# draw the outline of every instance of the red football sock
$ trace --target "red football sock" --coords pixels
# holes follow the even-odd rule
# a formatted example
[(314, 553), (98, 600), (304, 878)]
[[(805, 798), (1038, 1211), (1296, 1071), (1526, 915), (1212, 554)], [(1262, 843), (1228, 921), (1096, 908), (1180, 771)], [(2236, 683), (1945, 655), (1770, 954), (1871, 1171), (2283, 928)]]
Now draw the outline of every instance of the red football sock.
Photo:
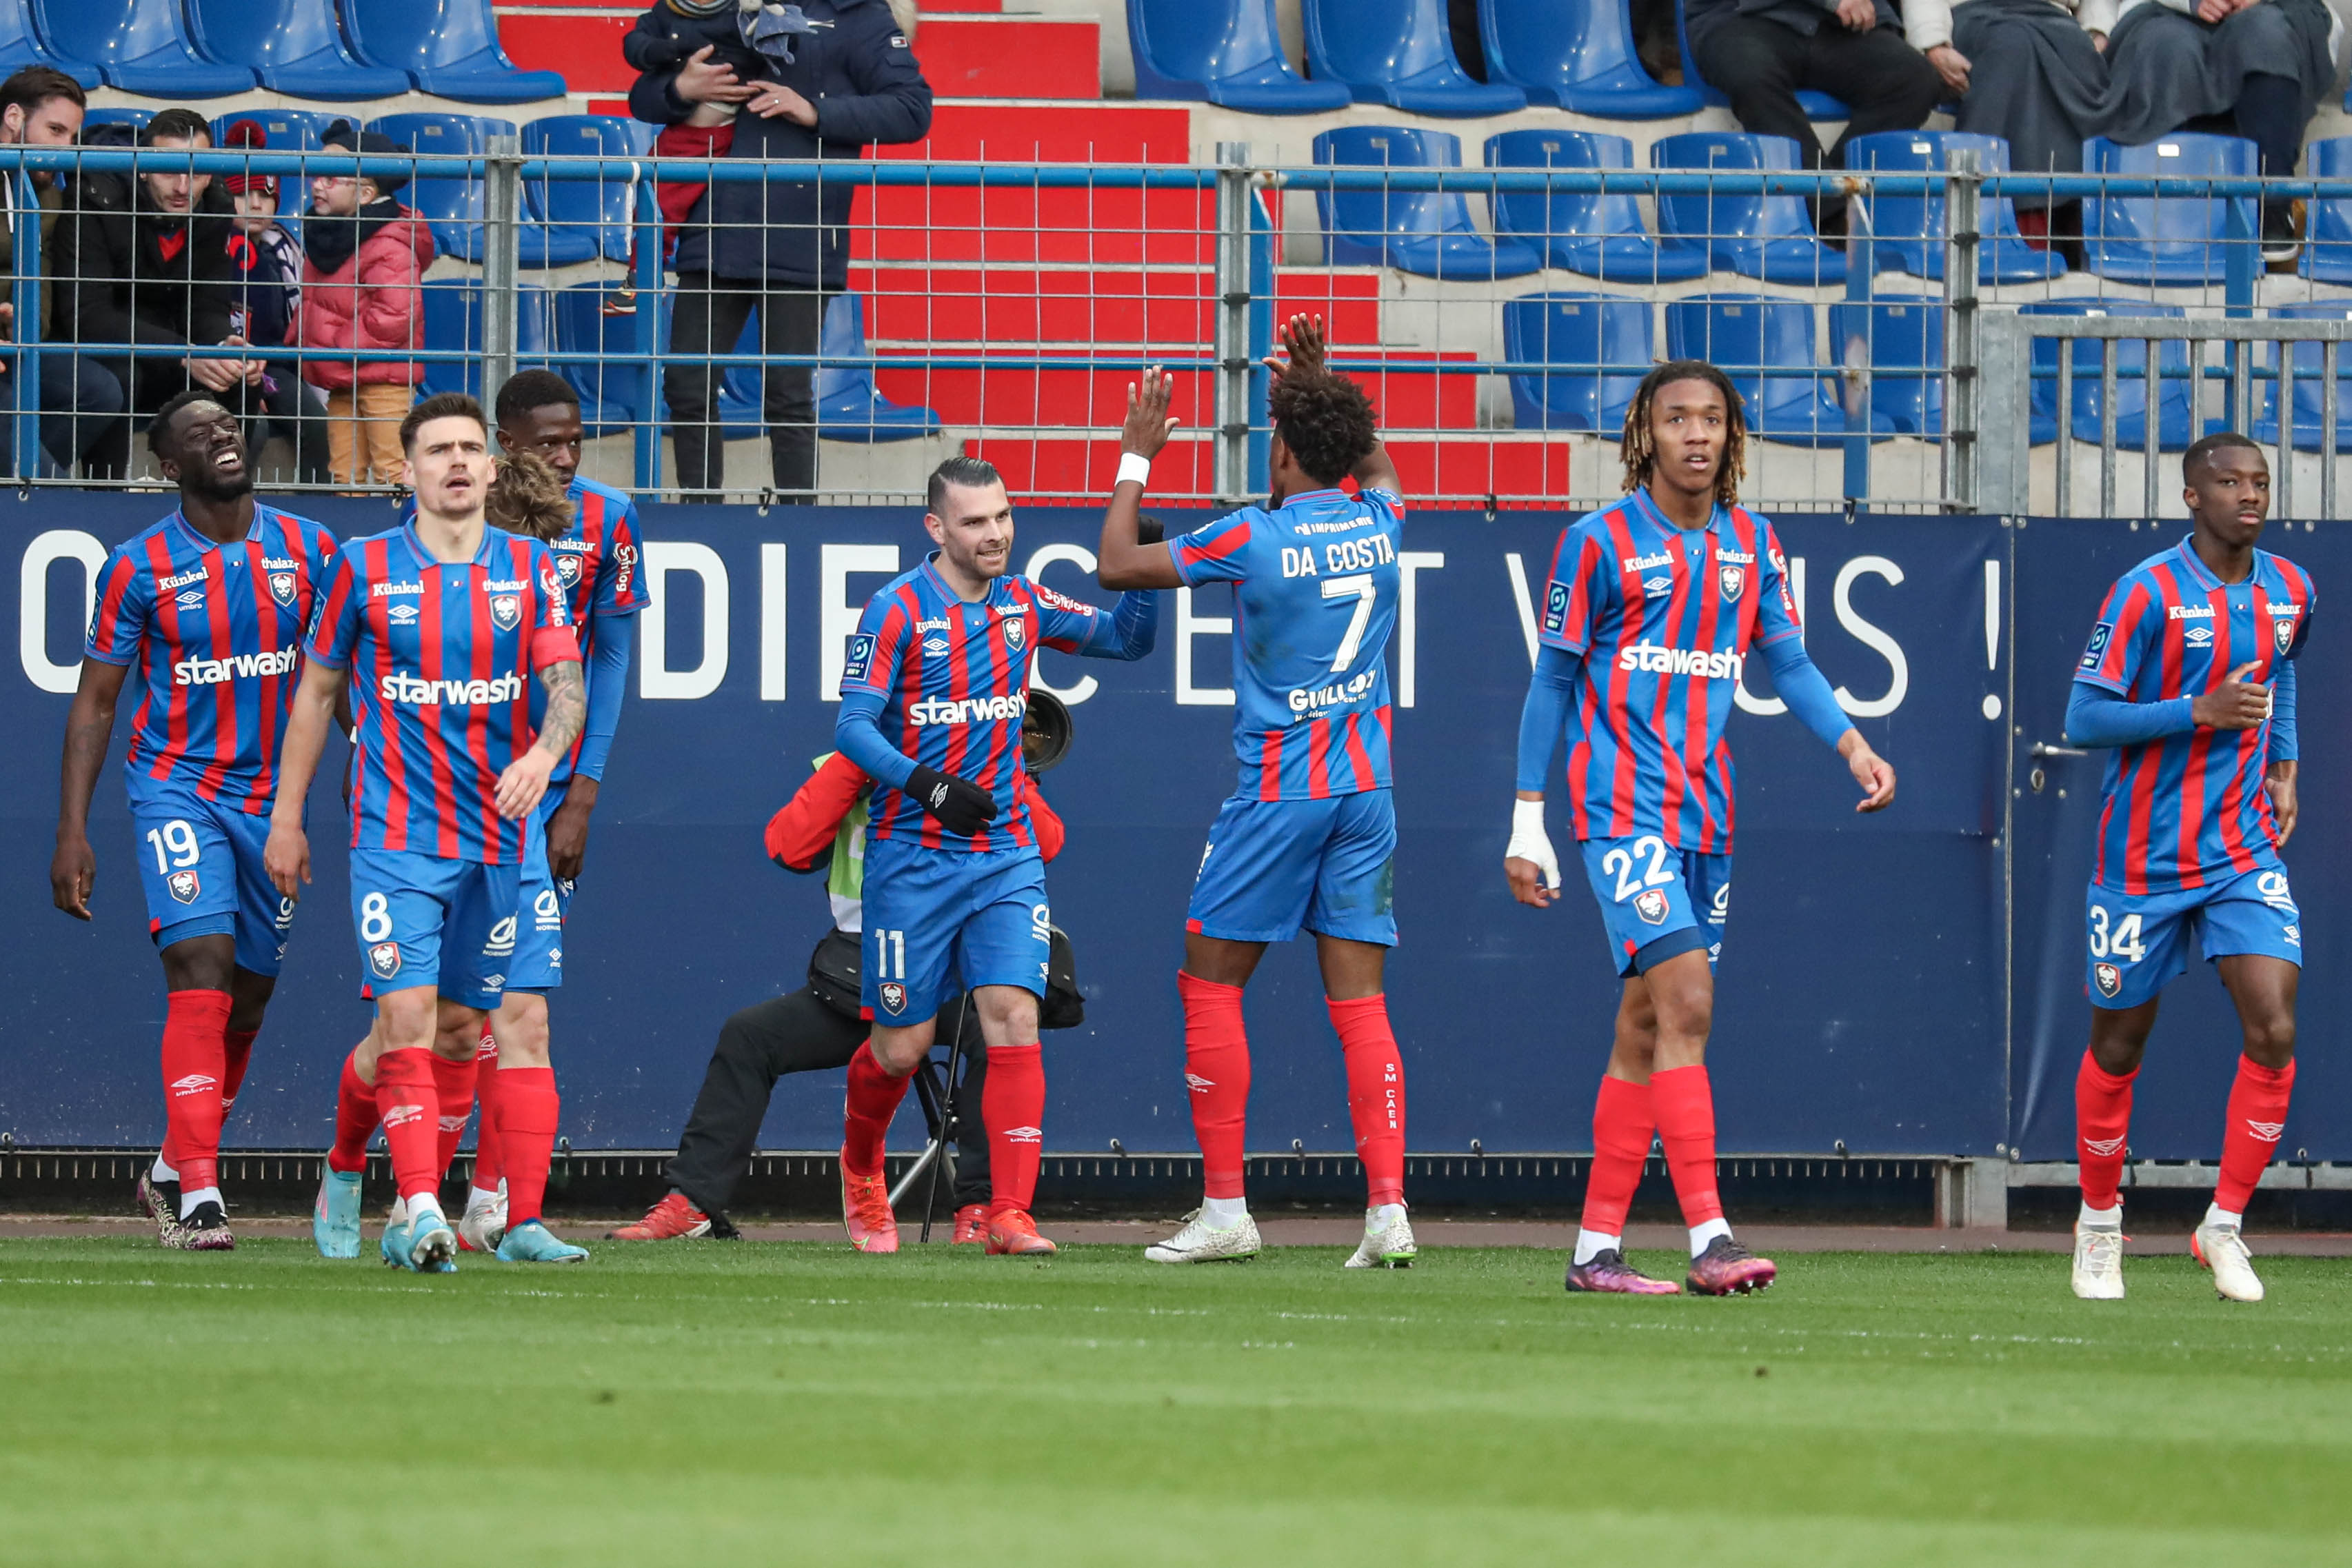
[(885, 1142), (888, 1127), (911, 1082), (912, 1074), (893, 1078), (885, 1070), (866, 1042), (861, 1044), (849, 1062), (845, 1109), (845, 1135), (842, 1158), (849, 1172), (865, 1177), (880, 1173), (884, 1167)]
[(1656, 1126), (1651, 1086), (1604, 1075), (1596, 1100), (1593, 1123), (1594, 1152), (1580, 1226), (1597, 1235), (1621, 1237), (1649, 1153)]
[(1027, 1211), (1032, 1205), (1042, 1154), (1042, 1121), (1046, 1094), (1040, 1044), (988, 1047), (988, 1070), (982, 1092), (982, 1111), (990, 1143), (992, 1192), (990, 1211), (992, 1217), (1013, 1210)]
[[(2266, 1068), (2242, 1055), (2231, 1094), (2214, 1205), (2224, 1211), (2243, 1214), (2262, 1174), (2274, 1155), (2287, 1119), (2296, 1065), (2291, 1060), (2282, 1068)], [(183, 1185), (188, 1181), (184, 1168)]]
[(477, 1069), (476, 1094), (480, 1111), (477, 1130), (477, 1151), (470, 1184), (484, 1191), (496, 1191), (503, 1173), (500, 1126), (498, 1114), (498, 1048), (492, 1029), (486, 1021), (476, 1058)]
[(2100, 1068), (2087, 1048), (2080, 1063), (2075, 1089), (2079, 1182), (2084, 1205), (2102, 1211), (2113, 1209), (2119, 1202), (2119, 1183), (2126, 1159), (2133, 1091), (2137, 1072), (2113, 1076)]
[(432, 1070), (438, 1104), (438, 1171), (444, 1180), (455, 1158), (465, 1125), (472, 1110), (478, 1068), (477, 1058), (469, 1057), (463, 1061), (451, 1061), (436, 1053), (432, 1058)]
[(1696, 1065), (1652, 1074), (1650, 1089), (1657, 1127), (1685, 1225), (1692, 1227), (1724, 1217), (1717, 1185), (1715, 1122), (1710, 1085), (1706, 1067)]
[(383, 1052), (376, 1063), (376, 1094), (398, 1195), (403, 1202), (427, 1195), (438, 1200), (439, 1167), (436, 1163), (438, 1102), (429, 1049), (411, 1047)]
[(380, 1120), (376, 1088), (361, 1079), (355, 1068), (355, 1051), (346, 1057), (338, 1083), (335, 1140), (325, 1160), (329, 1169), (345, 1173), (364, 1170), (367, 1146)]
[(224, 1065), (222, 1095), (224, 1123), (232, 1110), (248, 1068), (253, 1045), (259, 1031), (226, 1029), (224, 1035)]
[(1359, 999), (1326, 1001), (1330, 1019), (1340, 1039), (1349, 1084), (1349, 1109), (1359, 1156), (1367, 1175), (1368, 1207), (1403, 1203), (1405, 1092), (1402, 1065), (1382, 994)]
[(542, 1218), (541, 1212), (560, 1119), (560, 1099), (552, 1068), (501, 1068), (497, 1074), (504, 1174), (509, 1187), (509, 1229)]
[(231, 999), (226, 992), (208, 990), (170, 991), (159, 1058), (166, 1099), (165, 1162), (177, 1172), (184, 1193), (217, 1186), (217, 1155), (223, 1115), (224, 1037)]
[(1193, 1126), (1202, 1155), (1205, 1196), (1237, 1200), (1244, 1195), (1244, 1146), (1246, 1110), (1251, 1077), (1241, 988), (1206, 981), (1180, 970), (1177, 979), (1185, 1016), (1186, 1080), (1190, 1090)]

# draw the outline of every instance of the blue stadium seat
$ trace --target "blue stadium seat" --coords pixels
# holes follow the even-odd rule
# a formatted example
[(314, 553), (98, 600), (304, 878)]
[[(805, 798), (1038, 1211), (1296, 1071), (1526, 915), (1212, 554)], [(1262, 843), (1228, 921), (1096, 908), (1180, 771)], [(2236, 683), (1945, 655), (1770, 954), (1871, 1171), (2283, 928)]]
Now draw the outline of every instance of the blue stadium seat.
[(1926, 437), (1940, 437), (1944, 427), (1945, 313), (1940, 300), (1933, 296), (1879, 296), (1867, 302), (1841, 303), (1831, 307), (1832, 343), (1843, 364), (1870, 369), (1870, 406), (1874, 416), (1884, 416), (1898, 433)]
[(0, 78), (29, 66), (45, 66), (62, 70), (87, 89), (100, 86), (104, 78), (98, 66), (88, 60), (74, 58), (50, 46), (37, 34), (30, 7), (22, 4), (7, 7), (0, 16)]
[[(1685, 83), (1696, 85), (1706, 106), (1728, 107), (1728, 97), (1705, 80), (1697, 69), (1690, 51), (1686, 26), (1686, 0), (1675, 0), (1678, 37)], [(1810, 89), (1799, 89), (1795, 96), (1810, 120), (1841, 121), (1849, 119), (1851, 111), (1846, 105), (1830, 94)]]
[(362, 64), (345, 45), (331, 0), (186, 0), (189, 32), (197, 47), (209, 58), (253, 68), (266, 89), (310, 100), (346, 101), (397, 96), (408, 90), (407, 77), (400, 70)]
[[(1644, 230), (1637, 199), (1629, 188), (1626, 194), (1505, 192), (1495, 196), (1494, 218), (1497, 234), (1517, 236), (1544, 257), (1548, 265), (1615, 282), (1654, 282), (1696, 279), (1708, 271), (1707, 258), (1693, 250), (1665, 250)], [(1625, 137), (1576, 131), (1516, 131), (1491, 136), (1484, 145), (1486, 166), (1607, 170), (1632, 169), (1632, 144)]]
[(1696, 112), (1705, 101), (1698, 89), (1660, 85), (1640, 63), (1626, 0), (1485, 0), (1478, 7), (1485, 63), (1490, 79), (1521, 87), (1531, 103), (1612, 119), (1659, 119)]
[[(1816, 369), (1819, 365), (1812, 305), (1759, 294), (1724, 293), (1692, 296), (1665, 305), (1669, 357), (1706, 359), (1726, 370), (1743, 398), (1749, 430), (1763, 438), (1803, 447), (1834, 445), (1848, 436), (1848, 421), (1834, 376), (1766, 376), (1755, 373), (1772, 368)], [(1866, 416), (1866, 427), (1874, 437), (1893, 434), (1892, 421), (1874, 411)]]
[[(2306, 451), (2320, 451), (2326, 421), (2325, 400), (2326, 359), (2324, 343), (2314, 342), (2294, 344), (2292, 363), (2295, 377), (2293, 400), (2293, 439), (2294, 447)], [(2352, 342), (2336, 349), (2336, 440), (2339, 455), (2352, 452)], [(2270, 313), (2275, 319), (2352, 321), (2352, 298), (2305, 302), (2273, 308)], [(2277, 444), (2280, 435), (2279, 384), (2273, 380), (2263, 386), (2261, 414), (2252, 426), (2252, 435), (2263, 443)], [(2274, 367), (2279, 362), (2274, 353), (2264, 354), (2264, 363)]]
[[(1870, 220), (1879, 267), (1936, 280), (1944, 277), (1947, 227), (1945, 197), (1939, 193), (1925, 196), (1889, 195), (1870, 197)], [(1848, 143), (1844, 166), (1857, 172), (1944, 174), (1949, 151), (1973, 148), (1985, 173), (2009, 171), (2009, 147), (2005, 139), (1994, 136), (1920, 131), (1883, 132), (1855, 138)], [(1979, 201), (1982, 235), (1979, 250), (1979, 284), (1993, 285), (2048, 279), (2067, 270), (2063, 259), (2053, 251), (2038, 251), (2026, 244), (2017, 225), (2014, 204), (2010, 198), (1985, 196)]]
[(1127, 17), (1139, 98), (1202, 100), (1245, 112), (1277, 114), (1323, 112), (1346, 108), (1352, 100), (1347, 87), (1336, 82), (1306, 80), (1294, 70), (1283, 50), (1272, 0), (1127, 0)]
[[(483, 344), (483, 302), (480, 284), (457, 279), (426, 281), (421, 286), (424, 298), (424, 349), (461, 352), (472, 356), (463, 361), (425, 362), (425, 376), (415, 391), (419, 398), (444, 392), (460, 392), (478, 397), (481, 391), (480, 359)], [(544, 367), (555, 338), (551, 291), (526, 284), (519, 290), (517, 346), (519, 368)]]
[(84, 120), (85, 135), (91, 126), (118, 125), (128, 127), (134, 135), (144, 129), (153, 117), (154, 110), (130, 107), (115, 106), (88, 109)]
[[(2117, 444), (2122, 448), (2143, 449), (2146, 442), (2147, 398), (2146, 343), (2126, 340), (2116, 342), (2116, 405)], [(2187, 372), (2189, 363), (2185, 340), (2164, 343), (2158, 360), (2161, 383), (2158, 432), (2160, 450), (2182, 450), (2194, 439), (2193, 387), (2187, 379), (2166, 379), (2167, 374)], [(2100, 439), (2104, 390), (2102, 383), (2103, 342), (2078, 338), (2073, 342), (2071, 374), (2071, 437), (2095, 445)], [(2032, 343), (2030, 423), (2032, 444), (2050, 444), (2057, 436), (2059, 341), (2037, 338)], [(2070, 317), (2154, 317), (2178, 319), (2186, 314), (2180, 307), (2122, 299), (2073, 299), (2035, 302), (2020, 307), (2020, 314)]]
[[(1506, 301), (1503, 317), (1505, 356), (1514, 363), (1648, 366), (1654, 358), (1654, 335), (1650, 306), (1646, 300), (1602, 293), (1538, 292)], [(1612, 374), (1597, 371), (1560, 370), (1547, 374), (1514, 373), (1509, 378), (1517, 428), (1588, 431), (1610, 436), (1622, 431), (1626, 414), (1645, 370)]]
[[(1666, 247), (1702, 254), (1717, 268), (1777, 283), (1805, 285), (1843, 283), (1846, 275), (1845, 255), (1821, 243), (1802, 198), (1795, 195), (1722, 195), (1709, 193), (1660, 195), (1656, 201), (1660, 229)], [(1693, 132), (1658, 139), (1651, 147), (1652, 167), (1661, 170), (1795, 171), (1803, 168), (1796, 143), (1786, 138), (1742, 133)]]
[[(436, 175), (415, 178), (399, 197), (430, 220), (437, 252), (467, 262), (480, 262), (484, 252), (484, 186), (479, 179)], [(405, 113), (381, 117), (368, 125), (420, 154), (480, 155), (489, 136), (517, 133), (513, 122), (490, 117), (445, 113)], [(526, 190), (526, 216), (518, 234), (519, 265), (528, 270), (589, 261), (598, 254), (599, 230), (590, 226), (551, 227)], [(578, 189), (593, 192), (595, 186), (583, 184)]]
[[(591, 438), (623, 432), (647, 422), (637, 366), (610, 363), (606, 356), (635, 354), (637, 314), (606, 315), (603, 308), (622, 286), (601, 281), (552, 290), (553, 333), (557, 354), (596, 356), (592, 360), (568, 359), (553, 366), (581, 395), (583, 425)], [(667, 298), (636, 294), (636, 310), (653, 312), (656, 355), (667, 354), (671, 310)], [(657, 367), (653, 418), (667, 424), (667, 409), (660, 395)]]
[(343, 0), (343, 22), (359, 59), (405, 72), (419, 91), (464, 102), (509, 104), (560, 98), (568, 90), (563, 78), (555, 72), (518, 70), (499, 43), (489, 0)]
[[(2228, 202), (2222, 198), (2189, 196), (2100, 198), (2084, 203), (2083, 226), (2086, 270), (2105, 278), (2144, 285), (2190, 286), (2226, 281)], [(2255, 143), (2242, 138), (2177, 132), (2143, 146), (2124, 147), (2100, 137), (2084, 142), (2084, 172), (2123, 176), (2251, 179), (2258, 173)], [(2247, 233), (2258, 236), (2259, 221), (2248, 199)]]
[(1316, 79), (1345, 84), (1357, 100), (1391, 105), (1410, 112), (1440, 116), (1475, 116), (1514, 112), (1527, 107), (1528, 96), (1520, 88), (1499, 82), (1481, 84), (1462, 71), (1451, 41), (1445, 0), (1302, 0), (1307, 57)]
[[(821, 438), (871, 443), (903, 440), (938, 434), (943, 426), (940, 415), (927, 407), (897, 405), (878, 393), (870, 369), (826, 366), (816, 371), (814, 388)], [(861, 296), (852, 293), (835, 297), (827, 304), (822, 328), (821, 353), (835, 356), (863, 356), (869, 353), (863, 324)]]
[[(634, 188), (626, 174), (614, 174), (597, 180), (535, 180), (525, 183), (529, 216), (548, 227), (550, 243), (562, 245), (580, 236), (589, 239), (593, 252), (612, 260), (625, 261), (630, 254)], [(637, 158), (649, 150), (651, 127), (608, 116), (567, 115), (545, 117), (524, 124), (520, 142), (526, 156)]]
[[(1543, 261), (1532, 248), (1511, 237), (1490, 238), (1477, 231), (1464, 195), (1435, 191), (1403, 192), (1381, 189), (1321, 192), (1316, 196), (1325, 238), (1327, 266), (1387, 265), (1421, 275), (1448, 279), (1492, 279), (1539, 271)], [(1349, 166), (1458, 167), (1461, 143), (1453, 133), (1400, 127), (1360, 126), (1326, 132), (1313, 139), (1314, 158), (1318, 164)]]
[(22, 0), (30, 6), (35, 33), (68, 57), (94, 63), (107, 85), (143, 96), (169, 100), (218, 97), (254, 89), (256, 73), (247, 68), (216, 63), (205, 58), (190, 37), (178, 0)]
[[(2328, 197), (2309, 203), (2304, 245), (2297, 269), (2304, 278), (2336, 283), (2352, 283), (2352, 198)], [(2307, 142), (2305, 149), (2305, 174), (2315, 180), (2342, 180), (2352, 175), (2352, 137), (2336, 137)]]

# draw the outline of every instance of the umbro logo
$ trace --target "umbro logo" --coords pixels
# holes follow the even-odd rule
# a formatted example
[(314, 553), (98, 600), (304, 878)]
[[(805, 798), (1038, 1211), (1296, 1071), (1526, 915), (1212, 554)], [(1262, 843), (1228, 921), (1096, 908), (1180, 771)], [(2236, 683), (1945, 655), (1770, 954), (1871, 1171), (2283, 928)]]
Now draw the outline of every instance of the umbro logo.
[(1213, 1081), (1196, 1074), (1186, 1072), (1185, 1079), (1189, 1088), (1195, 1093), (1214, 1087)]
[(1035, 1126), (1023, 1126), (1007, 1130), (1003, 1135), (1007, 1141), (1017, 1143), (1042, 1143), (1042, 1131)]
[(2284, 1122), (2267, 1122), (2250, 1120), (2245, 1123), (2248, 1133), (2258, 1141), (2274, 1144), (2279, 1142), (2284, 1131)]
[(385, 1108), (381, 1119), (387, 1128), (404, 1126), (417, 1120), (426, 1113), (423, 1106), (411, 1103)]
[(1662, 596), (1671, 592), (1672, 583), (1671, 578), (1661, 576), (1648, 579), (1643, 584), (1646, 596)]
[(219, 1080), (214, 1077), (203, 1074), (190, 1074), (175, 1080), (169, 1086), (175, 1096), (184, 1096), (197, 1093), (218, 1087)]
[(467, 1120), (467, 1116), (454, 1116), (443, 1115), (438, 1118), (439, 1131), (444, 1133), (456, 1133), (461, 1131)]
[(2098, 1158), (2110, 1158), (2122, 1151), (2125, 1146), (2125, 1138), (2118, 1138), (2105, 1140), (2084, 1140), (2084, 1148), (2086, 1152)]

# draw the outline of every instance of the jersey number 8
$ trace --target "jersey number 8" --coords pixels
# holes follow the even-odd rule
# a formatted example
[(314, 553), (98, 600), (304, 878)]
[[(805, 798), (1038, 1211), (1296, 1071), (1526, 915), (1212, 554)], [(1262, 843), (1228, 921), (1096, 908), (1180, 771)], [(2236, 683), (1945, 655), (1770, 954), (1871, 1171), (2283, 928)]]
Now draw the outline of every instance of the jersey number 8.
[(2132, 963), (2138, 963), (2145, 955), (2141, 914), (2135, 912), (2126, 914), (2114, 923), (2110, 931), (2110, 914), (2104, 906), (2093, 905), (2091, 909), (2090, 952), (2093, 958), (2115, 957)]
[(362, 940), (372, 944), (386, 941), (393, 935), (393, 921), (390, 915), (387, 896), (379, 891), (373, 891), (364, 895), (361, 902), (361, 921), (360, 929)]

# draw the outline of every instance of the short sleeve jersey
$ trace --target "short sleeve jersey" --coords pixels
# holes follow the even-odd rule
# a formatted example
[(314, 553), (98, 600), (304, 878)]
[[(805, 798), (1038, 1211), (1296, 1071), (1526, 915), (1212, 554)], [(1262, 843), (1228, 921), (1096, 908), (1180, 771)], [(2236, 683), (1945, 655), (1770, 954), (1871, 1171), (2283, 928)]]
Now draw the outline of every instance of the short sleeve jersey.
[(903, 792), (877, 781), (869, 805), (873, 838), (909, 837), (927, 847), (975, 853), (1036, 847), (1017, 781), (1024, 768), (1020, 740), (1032, 665), (1040, 646), (1071, 653), (1111, 633), (1112, 615), (1016, 575), (999, 576), (980, 603), (966, 603), (939, 576), (934, 555), (875, 593), (847, 644), (843, 690), (862, 687), (885, 695), (877, 727), (895, 748), (919, 764), (961, 776), (993, 795), (998, 816), (971, 837), (948, 833)]
[(1553, 560), (1538, 634), (1543, 644), (1580, 656), (1567, 775), (1575, 836), (1580, 839), (1654, 834), (1681, 850), (1731, 853), (1735, 821), (1735, 772), (1725, 731), (1748, 651), (1802, 634), (1780, 545), (1768, 520), (1739, 507), (1716, 506), (1706, 528), (1685, 531), (1668, 521), (1645, 490), (1636, 490), (1617, 505), (1586, 515), (1563, 531)]
[(1236, 798), (1267, 801), (1328, 798), (1391, 787), (1391, 710), (1384, 652), (1397, 616), (1404, 505), (1395, 493), (1373, 488), (1353, 498), (1334, 488), (1291, 497), (1279, 509), (1244, 508), (1168, 542), (1177, 574), (1188, 587), (1218, 581), (1234, 583), (1234, 683), (1237, 700), (1234, 735), (1240, 773)]
[[(595, 679), (593, 658), (602, 621), (637, 614), (651, 602), (645, 588), (638, 519), (633, 500), (623, 492), (583, 477), (572, 479), (569, 491), (574, 510), (572, 529), (548, 544), (580, 647), (584, 694)], [(577, 739), (553, 771), (551, 786), (569, 780), (582, 744)], [(531, 716), (534, 731), (543, 720), (544, 692), (534, 682)]]
[[(2223, 584), (2185, 542), (2126, 572), (2110, 589), (2074, 679), (2140, 703), (2199, 695), (2222, 684), (2231, 671), (2251, 664), (2252, 682), (2273, 685), (2284, 662), (2298, 657), (2307, 637), (2315, 595), (2310, 577), (2295, 563), (2258, 549), (2245, 582)], [(2273, 809), (2262, 780), (2269, 760), (2271, 725), (2241, 731), (2199, 729), (2109, 752), (2095, 871), (2097, 885), (2136, 895), (2203, 887), (2249, 870), (2279, 866)]]
[(336, 546), (332, 535), (314, 522), (258, 504), (245, 539), (223, 546), (199, 533), (178, 510), (113, 550), (100, 572), (85, 654), (101, 663), (136, 667), (140, 695), (124, 769), (133, 806), (169, 786), (256, 815), (268, 813), (274, 800), (278, 756), (299, 677), (302, 634), (331, 570)]
[(352, 761), (353, 847), (494, 864), (520, 863), (527, 823), (504, 821), (495, 809), (494, 792), (499, 774), (532, 742), (531, 691), (534, 671), (579, 656), (558, 571), (546, 544), (488, 527), (472, 560), (448, 565), (433, 559), (410, 525), (345, 543), (307, 645), (310, 656), (330, 668), (349, 668), (357, 740)]

